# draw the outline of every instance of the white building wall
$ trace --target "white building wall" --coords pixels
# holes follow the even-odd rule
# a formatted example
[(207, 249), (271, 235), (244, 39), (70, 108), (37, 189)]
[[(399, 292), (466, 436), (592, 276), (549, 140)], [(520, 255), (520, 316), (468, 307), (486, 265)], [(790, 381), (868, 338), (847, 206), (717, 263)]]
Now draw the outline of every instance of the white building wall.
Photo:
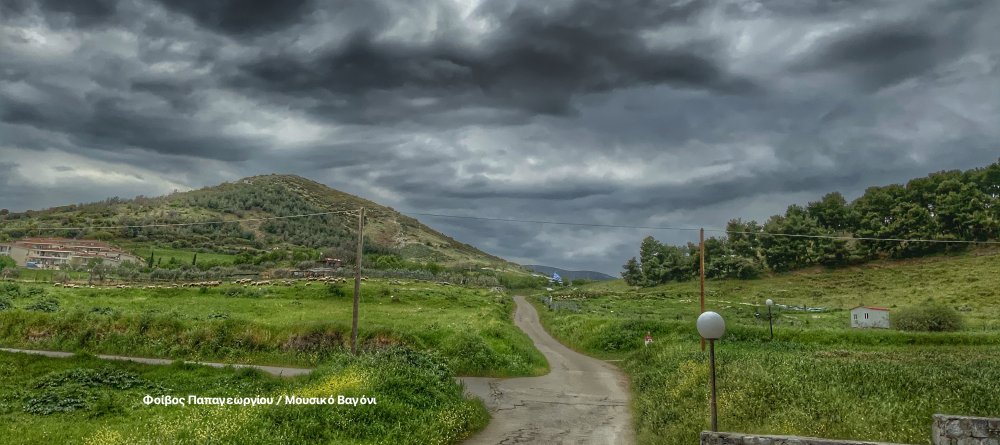
[(851, 310), (851, 326), (857, 328), (884, 328), (888, 329), (890, 327), (889, 316), (889, 311), (877, 310), (861, 307), (863, 308), (856, 308)]

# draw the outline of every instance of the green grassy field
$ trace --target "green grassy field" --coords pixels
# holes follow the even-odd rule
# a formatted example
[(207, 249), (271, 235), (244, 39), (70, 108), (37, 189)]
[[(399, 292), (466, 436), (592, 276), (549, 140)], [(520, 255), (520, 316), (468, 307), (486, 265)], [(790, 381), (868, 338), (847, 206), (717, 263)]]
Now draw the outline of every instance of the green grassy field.
[[(735, 317), (746, 323), (755, 320), (766, 325), (766, 308), (762, 305), (768, 298), (786, 306), (825, 308), (823, 313), (776, 309), (775, 320), (780, 325), (802, 327), (849, 328), (848, 310), (859, 305), (881, 306), (896, 309), (932, 301), (952, 306), (960, 311), (970, 331), (1000, 331), (1000, 253), (995, 250), (980, 250), (960, 255), (931, 257), (902, 261), (879, 261), (860, 266), (829, 270), (814, 269), (782, 274), (755, 280), (709, 280), (706, 289), (707, 307), (721, 313), (728, 318)], [(593, 310), (616, 310), (622, 317), (639, 319), (668, 315), (672, 320), (693, 321), (697, 317), (699, 289), (697, 280), (646, 288), (629, 288), (621, 279), (584, 285), (573, 291), (555, 292), (570, 300), (623, 297), (628, 304), (607, 303), (607, 307), (588, 305)], [(761, 319), (753, 316), (759, 311), (765, 315)]]
[(154, 254), (154, 260), (158, 260), (162, 258), (163, 263), (167, 263), (173, 258), (180, 264), (187, 265), (191, 264), (194, 257), (197, 253), (197, 261), (221, 265), (232, 265), (236, 255), (208, 252), (199, 252), (191, 250), (157, 247), (151, 246), (147, 244), (128, 244), (123, 246), (126, 250), (142, 259), (148, 259), (151, 252)]
[[(327, 444), (426, 443), (449, 444), (458, 442), (486, 425), (489, 417), (481, 402), (465, 399), (446, 364), (430, 355), (391, 347), (356, 358), (340, 354), (330, 358), (313, 375), (291, 379), (274, 378), (252, 370), (217, 369), (192, 365), (151, 366), (120, 362), (106, 362), (90, 357), (59, 359), (0, 352), (0, 437), (5, 444), (248, 444), (322, 443)], [(147, 405), (142, 401), (145, 396), (247, 397), (365, 397), (377, 401), (375, 405), (291, 405), (223, 406), (203, 405), (173, 406)]]
[[(244, 287), (239, 285), (225, 285), (215, 288), (70, 289), (51, 286), (0, 283), (0, 302), (6, 302), (7, 310), (0, 310), (0, 342), (2, 346), (229, 362), (305, 366), (317, 365), (349, 345), (353, 284), (300, 283), (293, 286)], [(464, 375), (491, 376), (537, 375), (546, 372), (547, 364), (525, 334), (515, 328), (511, 320), (512, 302), (508, 296), (490, 291), (414, 281), (389, 281), (373, 280), (363, 283), (359, 327), (362, 348), (375, 348), (398, 344), (439, 353), (455, 372)]]
[[(786, 434), (905, 443), (930, 443), (929, 427), (934, 412), (1000, 417), (1000, 303), (1000, 277), (996, 272), (1000, 258), (995, 252), (980, 251), (973, 254), (898, 262), (879, 262), (851, 269), (805, 271), (748, 281), (709, 281), (707, 309), (721, 313), (727, 321), (727, 336), (718, 343), (721, 430), (768, 434)], [(694, 444), (700, 431), (708, 428), (708, 354), (701, 352), (694, 322), (698, 314), (698, 282), (676, 283), (653, 288), (631, 289), (618, 282), (598, 283), (555, 292), (556, 311), (547, 309), (540, 295), (533, 299), (549, 332), (572, 347), (597, 356), (622, 359), (621, 366), (632, 378), (634, 418), (640, 444)], [(948, 333), (917, 333), (888, 330), (850, 330), (847, 309), (860, 303), (898, 308), (921, 304), (929, 299), (957, 308), (966, 320), (967, 330)], [(824, 307), (827, 311), (817, 313), (787, 310), (776, 312), (775, 341), (769, 340), (766, 311), (761, 305), (766, 297), (791, 306)], [(654, 346), (642, 347), (642, 336), (649, 330), (655, 338)]]

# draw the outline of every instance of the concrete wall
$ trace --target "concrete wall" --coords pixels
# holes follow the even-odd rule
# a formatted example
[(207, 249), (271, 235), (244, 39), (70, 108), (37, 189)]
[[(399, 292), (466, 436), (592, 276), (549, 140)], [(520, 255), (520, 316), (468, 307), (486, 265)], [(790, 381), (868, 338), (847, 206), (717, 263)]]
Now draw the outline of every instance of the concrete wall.
[(796, 436), (762, 435), (758, 435), (739, 433), (713, 432), (702, 431), (701, 436), (700, 445), (891, 445), (889, 444), (880, 442), (858, 441), (827, 439)]
[[(989, 418), (934, 414), (931, 430), (933, 445), (1000, 445), (1000, 418)], [(702, 431), (700, 439), (700, 445), (886, 445), (885, 443), (862, 441), (839, 440), (794, 436), (759, 435), (740, 433), (714, 432)]]
[(934, 445), (1000, 445), (1000, 418), (988, 418), (960, 416), (936, 414), (933, 421), (933, 432), (932, 441)]

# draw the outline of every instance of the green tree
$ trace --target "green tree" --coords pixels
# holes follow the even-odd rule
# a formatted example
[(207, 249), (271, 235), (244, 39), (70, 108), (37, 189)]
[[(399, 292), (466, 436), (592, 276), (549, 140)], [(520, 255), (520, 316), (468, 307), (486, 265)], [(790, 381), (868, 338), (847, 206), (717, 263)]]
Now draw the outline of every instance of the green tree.
[(631, 257), (623, 267), (624, 271), (620, 274), (627, 285), (631, 286), (640, 286), (644, 285), (646, 281), (641, 266), (635, 257)]
[(784, 216), (774, 215), (764, 226), (764, 233), (782, 234), (773, 236), (765, 235), (761, 237), (761, 249), (767, 265), (771, 270), (780, 272), (813, 265), (818, 262), (820, 255), (817, 239), (807, 237), (815, 235), (829, 235), (829, 232), (823, 232), (815, 218), (809, 216), (805, 209), (797, 205), (790, 206)]
[(834, 232), (838, 232), (849, 230), (854, 224), (854, 217), (844, 197), (838, 192), (833, 192), (824, 196), (818, 201), (809, 203), (806, 208), (808, 215), (816, 220), (819, 225)]
[(8, 268), (16, 268), (17, 264), (13, 259), (8, 256), (0, 256), (0, 270)]
[(728, 244), (733, 254), (757, 262), (760, 260), (760, 234), (764, 229), (755, 221), (744, 222), (739, 219), (733, 219), (728, 222), (726, 227), (728, 238)]

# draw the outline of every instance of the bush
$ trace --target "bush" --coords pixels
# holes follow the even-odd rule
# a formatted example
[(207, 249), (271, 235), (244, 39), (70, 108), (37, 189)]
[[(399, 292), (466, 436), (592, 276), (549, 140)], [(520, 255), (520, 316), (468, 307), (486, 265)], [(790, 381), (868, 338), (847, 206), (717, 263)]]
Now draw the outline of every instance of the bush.
[(55, 312), (59, 310), (59, 304), (58, 300), (51, 298), (47, 299), (39, 300), (26, 307), (26, 309), (31, 311), (46, 312)]
[(329, 296), (337, 298), (344, 298), (353, 296), (353, 292), (349, 292), (342, 286), (334, 284), (330, 284), (327, 288), (327, 292)]
[(16, 298), (21, 296), (21, 289), (19, 285), (15, 283), (0, 283), (0, 295), (7, 296), (12, 298)]
[(957, 331), (963, 329), (963, 321), (960, 314), (954, 309), (945, 305), (931, 303), (921, 306), (905, 308), (899, 311), (893, 318), (893, 323), (896, 329), (908, 331), (921, 331), (934, 332)]

